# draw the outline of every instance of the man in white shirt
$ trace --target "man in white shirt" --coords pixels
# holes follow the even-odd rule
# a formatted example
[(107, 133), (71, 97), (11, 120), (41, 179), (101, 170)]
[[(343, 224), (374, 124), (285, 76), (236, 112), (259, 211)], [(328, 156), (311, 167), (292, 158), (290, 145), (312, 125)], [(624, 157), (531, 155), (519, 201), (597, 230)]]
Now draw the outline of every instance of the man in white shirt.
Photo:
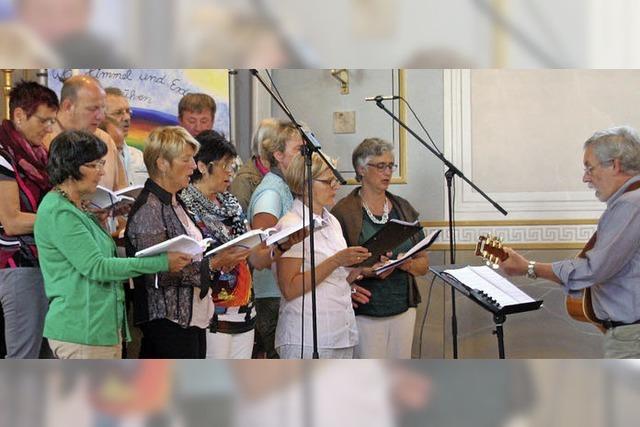
[[(128, 135), (131, 123), (132, 114), (129, 102), (125, 95), (119, 88), (113, 87), (109, 87), (105, 89), (106, 97), (106, 116), (113, 121), (115, 125), (119, 127), (122, 137), (119, 141), (110, 133), (116, 144), (120, 158), (124, 166), (128, 185), (144, 185), (148, 175), (143, 159), (143, 155), (142, 151), (126, 143), (126, 139)], [(103, 125), (108, 128), (108, 123)]]

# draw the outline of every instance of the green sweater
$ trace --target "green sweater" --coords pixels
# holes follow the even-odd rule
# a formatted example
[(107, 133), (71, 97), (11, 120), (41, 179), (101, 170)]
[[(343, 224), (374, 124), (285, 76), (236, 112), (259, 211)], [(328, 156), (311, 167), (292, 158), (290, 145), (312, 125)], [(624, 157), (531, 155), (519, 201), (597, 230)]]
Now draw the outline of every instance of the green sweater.
[(56, 191), (51, 191), (43, 199), (37, 214), (34, 230), (49, 308), (45, 321), (44, 337), (60, 341), (90, 345), (117, 345), (120, 331), (127, 341), (130, 335), (126, 323), (123, 280), (143, 274), (151, 274), (168, 270), (168, 259), (166, 254), (145, 258), (116, 258), (116, 245), (111, 236), (102, 229), (93, 216), (82, 212)]

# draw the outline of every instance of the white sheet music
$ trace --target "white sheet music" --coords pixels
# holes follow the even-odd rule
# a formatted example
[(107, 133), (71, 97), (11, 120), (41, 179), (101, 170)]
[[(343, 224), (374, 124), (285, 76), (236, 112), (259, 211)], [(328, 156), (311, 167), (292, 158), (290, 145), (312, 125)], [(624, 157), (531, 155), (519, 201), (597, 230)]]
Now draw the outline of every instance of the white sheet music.
[(474, 267), (469, 266), (460, 269), (446, 270), (444, 272), (454, 277), (463, 284), (471, 288), (479, 290), (484, 292), (491, 297), (495, 299), (500, 306), (506, 306), (532, 302), (535, 300), (522, 291), (511, 282), (500, 275), (488, 266)]

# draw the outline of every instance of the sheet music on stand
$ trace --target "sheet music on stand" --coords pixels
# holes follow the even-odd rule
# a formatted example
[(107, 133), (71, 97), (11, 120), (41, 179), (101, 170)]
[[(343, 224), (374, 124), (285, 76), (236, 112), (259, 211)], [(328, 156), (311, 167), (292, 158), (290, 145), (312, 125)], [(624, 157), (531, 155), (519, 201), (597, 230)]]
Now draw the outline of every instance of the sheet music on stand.
[(505, 358), (503, 335), (503, 325), (508, 314), (518, 313), (536, 310), (542, 306), (543, 301), (533, 299), (508, 280), (487, 266), (478, 267), (451, 265), (449, 266), (433, 266), (429, 269), (439, 278), (493, 314), (493, 319), (496, 327), (495, 332), (498, 342), (498, 352), (501, 359)]
[(496, 308), (506, 314), (527, 311), (539, 308), (543, 301), (536, 301), (508, 280), (489, 267), (485, 266), (474, 267), (469, 266), (463, 268), (442, 270), (443, 273), (454, 278), (468, 289), (475, 296), (476, 292), (481, 295), (484, 294), (494, 301)]

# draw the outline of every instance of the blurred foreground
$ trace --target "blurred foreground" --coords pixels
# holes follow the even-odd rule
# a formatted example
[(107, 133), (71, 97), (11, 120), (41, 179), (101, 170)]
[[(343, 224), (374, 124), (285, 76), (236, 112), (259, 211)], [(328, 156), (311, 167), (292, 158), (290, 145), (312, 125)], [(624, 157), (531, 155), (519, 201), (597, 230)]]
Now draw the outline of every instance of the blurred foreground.
[(0, 366), (0, 426), (198, 426), (202, 425), (261, 426), (475, 426), (609, 426), (634, 425), (640, 412), (636, 403), (640, 396), (640, 361), (463, 361), (415, 361), (401, 362), (365, 361), (131, 361), (114, 362), (4, 361)]
[(0, 0), (0, 63), (5, 68), (130, 68), (328, 68), (336, 66), (351, 68), (638, 68), (640, 64), (640, 33), (637, 22), (640, 18), (640, 4), (632, 0), (609, 1), (605, 0), (448, 0), (327, 0), (320, 2), (302, 2), (294, 0), (42, 0)]

